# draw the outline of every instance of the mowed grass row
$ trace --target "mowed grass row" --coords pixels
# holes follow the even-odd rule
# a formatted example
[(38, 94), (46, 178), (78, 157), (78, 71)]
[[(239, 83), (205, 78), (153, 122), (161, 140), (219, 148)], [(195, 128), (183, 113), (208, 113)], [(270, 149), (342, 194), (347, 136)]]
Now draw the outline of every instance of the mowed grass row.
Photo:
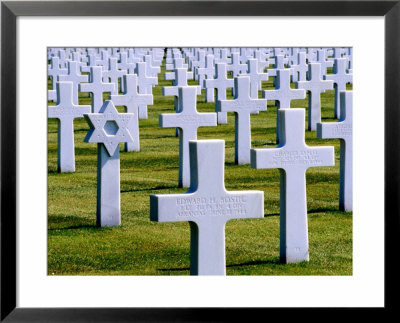
[[(121, 207), (122, 223), (120, 227), (100, 228), (96, 226), (97, 145), (82, 142), (89, 128), (84, 118), (74, 119), (75, 137), (76, 173), (57, 173), (57, 120), (49, 118), (48, 125), (48, 275), (188, 275), (190, 264), (190, 231), (188, 223), (156, 223), (149, 220), (149, 194), (183, 193), (188, 189), (178, 187), (178, 170), (179, 140), (173, 128), (163, 129), (158, 127), (158, 114), (163, 113), (174, 113), (173, 98), (161, 96), (162, 86), (170, 86), (172, 82), (163, 80), (164, 70), (159, 75), (159, 85), (154, 88), (154, 105), (148, 107), (148, 119), (140, 121), (140, 152), (123, 152), (121, 147)], [(339, 140), (317, 140), (315, 132), (305, 131), (306, 143), (311, 146), (335, 146), (335, 167), (310, 168), (307, 172), (307, 196), (310, 261), (296, 264), (280, 264), (279, 259), (279, 170), (256, 170), (247, 165), (234, 165), (234, 115), (228, 112), (228, 125), (199, 128), (198, 139), (225, 139), (225, 184), (227, 190), (260, 190), (264, 192), (264, 219), (231, 220), (225, 225), (227, 275), (352, 275), (352, 213), (338, 211), (339, 183)], [(273, 101), (268, 101), (268, 110), (251, 116), (252, 146), (259, 148), (271, 148), (276, 146), (276, 108)], [(322, 94), (322, 122), (333, 122), (334, 91), (332, 90)], [(203, 90), (197, 101), (198, 112), (214, 112), (214, 103), (204, 103), (205, 94)], [(292, 108), (307, 108), (307, 99), (292, 101)], [(80, 104), (90, 105), (90, 99), (87, 93), (80, 93)], [(272, 81), (263, 82), (263, 89), (272, 88)], [(120, 112), (124, 112), (124, 107), (117, 107)]]

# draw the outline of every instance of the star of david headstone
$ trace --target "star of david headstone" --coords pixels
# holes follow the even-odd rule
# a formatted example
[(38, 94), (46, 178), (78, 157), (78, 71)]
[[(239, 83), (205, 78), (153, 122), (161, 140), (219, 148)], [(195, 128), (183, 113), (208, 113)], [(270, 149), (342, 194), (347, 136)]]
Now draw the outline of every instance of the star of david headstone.
[(97, 225), (102, 227), (105, 226), (119, 226), (121, 222), (120, 199), (120, 169), (119, 142), (132, 142), (133, 139), (129, 131), (131, 121), (135, 115), (128, 113), (118, 113), (112, 101), (106, 100), (99, 113), (84, 114), (84, 116), (90, 126), (90, 130), (83, 141), (98, 144), (97, 175)]
[(102, 143), (111, 157), (114, 154), (120, 142), (133, 142), (133, 138), (129, 130), (130, 124), (134, 117), (134, 115), (130, 113), (118, 113), (112, 101), (107, 99), (98, 113), (93, 113), (85, 114), (84, 117), (90, 126), (90, 130), (84, 140), (85, 142), (94, 143)]

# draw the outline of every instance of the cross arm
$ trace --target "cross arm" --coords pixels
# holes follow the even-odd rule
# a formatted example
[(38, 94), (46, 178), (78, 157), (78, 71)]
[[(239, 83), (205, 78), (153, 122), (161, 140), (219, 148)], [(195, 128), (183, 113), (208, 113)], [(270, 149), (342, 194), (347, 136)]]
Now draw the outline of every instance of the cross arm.
[(151, 194), (150, 197), (150, 220), (158, 222), (170, 222), (193, 221), (201, 212), (194, 206), (200, 204), (203, 198), (194, 196), (196, 194)]

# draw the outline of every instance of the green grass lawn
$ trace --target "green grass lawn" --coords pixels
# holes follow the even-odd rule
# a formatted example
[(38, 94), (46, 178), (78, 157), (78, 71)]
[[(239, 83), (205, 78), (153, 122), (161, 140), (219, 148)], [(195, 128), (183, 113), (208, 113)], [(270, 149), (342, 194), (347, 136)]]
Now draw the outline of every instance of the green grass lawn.
[[(175, 128), (158, 128), (158, 114), (163, 113), (174, 113), (172, 97), (162, 97), (161, 86), (170, 86), (172, 82), (163, 80), (164, 71), (159, 74), (159, 85), (153, 89), (154, 105), (148, 107), (148, 120), (140, 120), (140, 152), (123, 152), (121, 143), (121, 205), (122, 223), (120, 227), (100, 228), (96, 226), (97, 145), (82, 142), (89, 128), (84, 118), (75, 119), (75, 139), (76, 173), (57, 173), (57, 119), (48, 119), (48, 275), (188, 275), (190, 263), (190, 232), (189, 223), (162, 223), (150, 222), (149, 203), (149, 194), (183, 193), (188, 189), (178, 187), (178, 168), (179, 140), (175, 135)], [(339, 140), (317, 140), (315, 132), (306, 131), (306, 141), (309, 146), (327, 145), (335, 147), (335, 167), (310, 168), (307, 172), (307, 196), (310, 261), (294, 264), (280, 264), (279, 256), (279, 170), (256, 170), (247, 165), (234, 165), (234, 115), (228, 113), (228, 124), (199, 128), (198, 139), (225, 139), (225, 184), (227, 190), (260, 190), (264, 192), (264, 219), (231, 220), (225, 225), (227, 275), (352, 275), (352, 212), (339, 212)], [(268, 111), (251, 116), (253, 148), (271, 148), (276, 146), (275, 138), (276, 108), (273, 101), (268, 101)], [(322, 94), (322, 122), (333, 122), (334, 91), (332, 90)], [(204, 103), (205, 94), (203, 90), (197, 101), (198, 112), (214, 112), (214, 103)], [(292, 108), (306, 108), (307, 99), (292, 101)], [(87, 93), (80, 93), (80, 104), (91, 104)], [(263, 82), (263, 89), (272, 88), (272, 81)], [(119, 111), (124, 111), (123, 107), (118, 107)]]

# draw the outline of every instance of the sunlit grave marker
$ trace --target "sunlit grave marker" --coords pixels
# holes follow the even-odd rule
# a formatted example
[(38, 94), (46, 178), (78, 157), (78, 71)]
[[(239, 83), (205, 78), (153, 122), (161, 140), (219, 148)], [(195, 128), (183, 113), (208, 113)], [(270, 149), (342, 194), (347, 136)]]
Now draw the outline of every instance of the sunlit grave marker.
[(48, 67), (48, 75), (51, 79), (52, 85), (52, 90), (55, 90), (56, 88), (56, 84), (59, 75), (65, 75), (68, 73), (68, 69), (62, 68), (60, 68), (60, 62), (59, 57), (56, 56), (51, 58), (51, 63)]
[(102, 77), (102, 66), (94, 66), (96, 67), (91, 67), (90, 72), (90, 83), (84, 83), (80, 84), (79, 88), (80, 92), (92, 92), (92, 113), (98, 113), (103, 104), (103, 93), (108, 92), (113, 92), (116, 86), (112, 83), (104, 83)]
[(232, 100), (217, 100), (217, 111), (230, 112), (235, 112), (235, 163), (240, 164), (250, 164), (251, 135), (250, 114), (267, 109), (267, 100), (259, 99), (254, 99), (250, 97), (250, 76), (240, 76), (235, 78), (234, 82), (236, 97)]
[(137, 89), (137, 74), (128, 74), (123, 76), (123, 82), (124, 94), (120, 95), (111, 95), (111, 99), (116, 106), (126, 106), (126, 113), (132, 113), (134, 116), (131, 123), (132, 127), (129, 129), (131, 134), (133, 138), (133, 142), (125, 142), (125, 151), (140, 151), (139, 125), (138, 114), (139, 106), (145, 106), (153, 104), (153, 94), (138, 94)]
[(199, 83), (199, 84), (203, 89), (204, 87), (204, 80), (207, 79), (213, 79), (215, 74), (214, 57), (215, 56), (210, 54), (206, 56), (206, 58), (205, 67), (201, 68), (202, 67), (197, 68), (197, 72)]
[(68, 61), (68, 74), (64, 75), (59, 75), (58, 78), (59, 81), (65, 81), (72, 82), (73, 86), (72, 99), (74, 104), (77, 105), (79, 104), (78, 97), (79, 91), (79, 87), (80, 83), (87, 82), (88, 82), (88, 76), (86, 75), (82, 75), (79, 67), (78, 62), (72, 61)]
[(305, 144), (305, 131), (304, 127), (305, 113), (304, 109), (299, 108), (297, 109), (283, 109), (279, 111), (281, 124), (280, 128), (280, 143), (277, 148), (257, 149), (251, 149), (251, 167), (256, 169), (277, 168), (280, 170), (280, 253), (281, 261), (285, 263), (291, 263), (309, 260), (307, 213), (306, 190), (306, 172), (309, 167), (334, 166), (334, 147), (310, 147)]
[(259, 68), (258, 65), (259, 63), (257, 59), (249, 59), (248, 62), (248, 71), (247, 75), (251, 76), (250, 77), (250, 97), (254, 99), (258, 99), (258, 91), (261, 90), (262, 86), (262, 81), (268, 81), (269, 77), (268, 73), (259, 72)]
[(320, 63), (310, 63), (308, 73), (308, 81), (300, 81), (295, 84), (298, 89), (303, 89), (309, 91), (308, 100), (308, 130), (315, 131), (317, 126), (317, 122), (321, 122), (321, 93), (324, 93), (326, 90), (333, 89), (333, 81), (323, 80), (321, 78), (321, 73), (320, 71), (321, 67)]
[(189, 147), (189, 141), (197, 139), (197, 131), (199, 127), (212, 126), (217, 126), (217, 118), (216, 113), (199, 113), (196, 108), (197, 87), (178, 87), (179, 105), (180, 109), (178, 113), (174, 114), (159, 114), (159, 127), (166, 128), (176, 127), (180, 129), (179, 140), (179, 187), (189, 187), (190, 183)]
[[(152, 87), (159, 83), (157, 77), (154, 77), (148, 76), (147, 71), (147, 64), (144, 62), (137, 62), (135, 70), (135, 74), (137, 74), (138, 78), (138, 89), (139, 94), (152, 94)], [(139, 119), (147, 119), (148, 117), (147, 110), (147, 106), (145, 105), (140, 105), (139, 108)]]
[(332, 80), (334, 83), (335, 94), (334, 113), (334, 117), (340, 119), (340, 92), (346, 91), (346, 84), (348, 83), (352, 84), (353, 80), (352, 74), (346, 73), (346, 58), (334, 58), (333, 73), (335, 74), (330, 74), (325, 76), (325, 80)]
[(97, 150), (98, 154), (97, 163), (97, 225), (102, 227), (107, 226), (119, 226), (121, 223), (120, 198), (120, 165), (119, 142), (134, 142), (129, 130), (131, 126), (130, 124), (135, 116), (129, 113), (119, 113), (111, 100), (106, 100), (99, 113), (93, 113), (83, 115), (91, 128), (83, 141), (98, 144)]
[(277, 108), (277, 123), (276, 130), (277, 142), (279, 142), (279, 136), (280, 132), (279, 130), (280, 124), (279, 117), (280, 119), (279, 109), (289, 109), (291, 101), (298, 99), (303, 99), (306, 97), (306, 93), (304, 89), (292, 89), (290, 86), (290, 69), (278, 69), (276, 73), (276, 90), (266, 90), (262, 91), (263, 97), (268, 100), (275, 100), (275, 104)]
[(352, 135), (353, 107), (352, 101), (353, 97), (353, 93), (350, 91), (341, 92), (341, 101), (340, 105), (341, 111), (341, 118), (339, 122), (325, 123), (317, 123), (317, 137), (327, 139), (332, 138), (336, 138), (340, 139), (340, 174), (339, 197), (339, 206), (340, 210), (349, 211), (353, 210), (352, 200), (353, 190), (352, 184), (353, 176), (353, 140)]
[(57, 154), (58, 152), (57, 164), (58, 172), (75, 172), (75, 159), (74, 136), (74, 127), (73, 122), (75, 118), (83, 117), (84, 113), (90, 113), (92, 107), (88, 106), (81, 106), (73, 103), (73, 82), (57, 82), (56, 86), (57, 104), (54, 106), (48, 106), (48, 118), (58, 118), (58, 145)]
[(118, 95), (119, 91), (119, 87), (120, 79), (122, 82), (122, 77), (127, 74), (127, 70), (120, 70), (118, 67), (118, 62), (117, 58), (109, 58), (109, 63), (108, 70), (104, 71), (103, 74), (103, 81), (107, 82), (108, 80), (115, 85), (114, 90), (110, 93), (113, 95)]
[(188, 192), (181, 194), (159, 194), (150, 196), (150, 220), (160, 222), (177, 222), (188, 221), (190, 225), (191, 238), (190, 249), (190, 275), (226, 275), (225, 248), (225, 223), (232, 219), (255, 218), (264, 218), (264, 195), (262, 191), (226, 191), (224, 183), (224, 140), (195, 140), (189, 142), (190, 156), (190, 173), (191, 183)]
[[(217, 93), (216, 96), (216, 100), (226, 100), (226, 90), (229, 88), (233, 88), (234, 84), (234, 79), (227, 79), (227, 67), (225, 63), (217, 63), (215, 66), (215, 75), (216, 75), (215, 79), (204, 79), (204, 86), (206, 89), (206, 102), (214, 102), (215, 99), (214, 94), (214, 90), (215, 88)], [(227, 124), (227, 112), (218, 112), (218, 124)]]

